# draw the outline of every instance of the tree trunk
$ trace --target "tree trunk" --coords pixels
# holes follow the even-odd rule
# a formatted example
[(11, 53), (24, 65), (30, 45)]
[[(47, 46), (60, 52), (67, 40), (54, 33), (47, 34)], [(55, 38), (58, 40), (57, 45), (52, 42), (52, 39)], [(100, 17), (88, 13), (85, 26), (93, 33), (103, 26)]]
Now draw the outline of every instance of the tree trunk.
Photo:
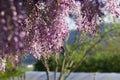
[(57, 76), (58, 66), (58, 57), (57, 52), (54, 57), (55, 57), (55, 67), (54, 76), (54, 80), (57, 80)]
[(50, 80), (50, 72), (47, 59), (43, 54), (42, 59), (43, 57), (43, 63), (46, 69), (47, 80)]

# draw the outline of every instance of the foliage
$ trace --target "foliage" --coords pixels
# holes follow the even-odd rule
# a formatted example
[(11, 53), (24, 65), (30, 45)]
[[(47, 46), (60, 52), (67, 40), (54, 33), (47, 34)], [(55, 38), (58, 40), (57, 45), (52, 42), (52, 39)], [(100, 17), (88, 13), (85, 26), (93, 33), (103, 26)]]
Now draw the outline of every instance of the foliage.
[[(49, 64), (49, 59), (53, 54), (54, 60), (53, 58), (55, 65), (55, 70), (54, 79), (56, 80), (56, 73), (58, 69), (59, 61), (59, 56), (62, 56), (61, 74), (60, 75), (59, 80), (62, 80), (63, 75), (69, 67), (68, 75), (64, 78), (67, 78), (71, 72), (76, 70), (76, 65), (79, 67), (83, 61), (88, 52), (94, 47), (105, 37), (106, 33), (100, 36), (97, 36), (97, 40), (96, 38), (93, 42), (88, 43), (89, 45), (88, 47), (84, 46), (83, 57), (80, 58), (78, 62), (73, 61), (73, 56), (74, 51), (68, 50), (68, 46), (63, 46), (63, 44), (69, 34), (69, 27), (70, 25), (67, 19), (68, 18), (69, 18), (73, 19), (74, 23), (78, 30), (79, 31), (83, 34), (84, 38), (86, 34), (90, 34), (90, 36), (96, 36), (95, 32), (102, 26), (99, 24), (105, 15), (104, 11), (110, 12), (112, 14), (118, 17), (120, 16), (119, 5), (119, 0), (1, 0), (0, 3), (0, 71), (5, 71), (6, 68), (7, 58), (12, 65), (14, 62), (14, 65), (18, 64), (18, 62), (23, 53), (32, 53), (37, 59), (41, 59), (41, 60), (44, 65), (46, 69), (47, 75), (48, 80), (50, 80), (49, 69), (48, 62)], [(83, 48), (81, 47), (77, 47), (80, 45), (76, 43), (79, 41), (74, 41), (76, 46), (76, 50), (77, 49)], [(84, 44), (82, 45), (87, 44), (85, 43), (83, 38), (83, 42), (79, 44)], [(88, 39), (88, 41), (94, 40), (92, 39)], [(71, 48), (72, 50), (75, 48)]]
[(120, 72), (120, 67), (119, 69), (120, 65), (118, 62), (120, 61), (119, 55), (120, 57), (120, 54), (118, 53), (105, 53), (107, 52), (102, 53), (98, 52), (100, 53), (97, 53), (97, 55), (91, 56), (86, 57), (85, 61), (83, 61), (82, 65), (79, 67), (80, 68), (75, 71), (80, 72), (78, 71), (82, 72), (80, 71), (85, 72)]
[(61, 50), (62, 45), (63, 47), (63, 42), (67, 36), (69, 31), (68, 27), (69, 27), (68, 23), (66, 19), (68, 17), (72, 18), (74, 21), (79, 31), (81, 31), (89, 33), (93, 36), (96, 30), (97, 22), (98, 21), (103, 17), (104, 17), (104, 13), (103, 11), (105, 10), (117, 16), (119, 16), (120, 15), (119, 10), (119, 5), (117, 1), (118, 0), (107, 0), (103, 1), (95, 0), (82, 0), (78, 1), (74, 0), (49, 0), (51, 1), (45, 0), (28, 0), (24, 1), (20, 0), (1, 0), (0, 3), (1, 8), (0, 9), (0, 58), (0, 71), (5, 71), (5, 64), (7, 56), (10, 56), (18, 59), (21, 55), (20, 53), (28, 52), (32, 52), (37, 59), (39, 59), (42, 54), (45, 56), (49, 57), (49, 54), (52, 52), (59, 53)]
[[(119, 53), (105, 53), (107, 52), (102, 53), (98, 52), (100, 53), (96, 53), (96, 55), (91, 55), (87, 56), (85, 60), (83, 62), (81, 66), (77, 69), (76, 70), (75, 72), (120, 72), (120, 67), (119, 69), (120, 65), (119, 63), (120, 59), (119, 57), (120, 55)], [(35, 63), (35, 69), (33, 70), (38, 71), (46, 71), (46, 68), (45, 70), (44, 66), (41, 61), (37, 61), (36, 65)], [(49, 64), (50, 70), (50, 71), (54, 71), (55, 68), (53, 63), (55, 62), (51, 60)], [(62, 61), (59, 61), (58, 72), (62, 71), (61, 70)], [(77, 54), (74, 58), (74, 60), (76, 63), (79, 59), (78, 55)], [(68, 66), (68, 70), (70, 69)], [(75, 60), (78, 59), (77, 61)]]
[[(74, 71), (76, 72), (80, 72), (78, 71), (87, 72), (120, 72), (120, 68), (119, 70), (120, 64), (118, 62), (120, 61), (120, 57), (119, 59), (120, 53), (119, 54), (120, 50), (119, 46), (120, 44), (119, 42), (120, 38), (119, 36), (120, 32), (120, 28), (119, 26), (120, 24), (114, 23), (116, 24), (111, 24), (111, 26), (107, 24), (104, 23), (104, 31), (100, 30), (103, 32), (99, 32), (100, 34), (98, 35), (102, 35), (104, 34), (105, 36), (98, 44), (88, 51), (90, 52), (86, 53), (88, 54), (81, 65)], [(65, 64), (67, 65), (67, 61), (68, 62), (70, 61), (69, 57), (72, 57), (73, 62), (77, 64), (76, 67), (78, 64), (76, 63), (80, 63), (79, 60), (83, 57), (84, 53), (83, 55), (85, 49), (89, 47), (87, 46), (90, 45), (94, 43), (95, 43), (95, 42), (97, 38), (89, 38), (82, 41), (82, 39), (80, 44), (79, 40), (75, 40), (72, 44), (68, 45), (66, 43), (66, 49), (65, 49), (68, 53), (66, 55), (66, 60), (67, 60)], [(38, 71), (36, 70), (40, 71), (44, 71), (46, 69), (43, 69), (44, 65), (43, 66), (42, 61), (37, 61), (37, 63), (35, 65), (35, 70)], [(51, 71), (54, 71), (55, 67), (54, 61), (54, 57), (50, 57), (49, 62), (49, 66)], [(58, 60), (58, 71), (61, 72), (61, 68), (63, 60), (63, 53)], [(72, 65), (72, 67), (70, 67), (68, 66), (65, 71), (67, 72), (69, 70), (75, 66), (76, 65)], [(80, 36), (80, 34), (75, 35), (78, 36)], [(76, 46), (77, 44), (77, 48)]]
[(7, 58), (6, 67), (6, 71), (5, 72), (1, 72), (0, 75), (0, 80), (2, 79), (3, 80), (9, 80), (7, 79), (12, 80), (10, 79), (14, 80), (15, 77), (19, 78), (21, 75), (21, 77), (25, 75), (23, 74), (27, 71), (29, 71), (25, 68), (22, 68), (21, 64), (19, 64), (19, 67), (16, 67), (13, 63), (12, 66), (8, 59)]

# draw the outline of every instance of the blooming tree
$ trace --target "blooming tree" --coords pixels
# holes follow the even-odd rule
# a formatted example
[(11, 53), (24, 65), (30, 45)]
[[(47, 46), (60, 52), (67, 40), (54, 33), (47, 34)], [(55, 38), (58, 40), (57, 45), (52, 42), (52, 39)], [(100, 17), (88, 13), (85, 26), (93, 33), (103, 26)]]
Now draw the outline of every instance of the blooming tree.
[(5, 71), (6, 59), (7, 58), (9, 58), (10, 62), (18, 62), (18, 58), (24, 53), (31, 53), (36, 57), (34, 58), (40, 59), (42, 55), (48, 58), (52, 52), (54, 52), (58, 54), (62, 49), (63, 43), (65, 39), (69, 34), (69, 24), (67, 18), (68, 17), (72, 18), (75, 22), (75, 26), (77, 26), (78, 31), (86, 32), (92, 35), (95, 35), (96, 28), (97, 22), (101, 20), (104, 16), (104, 11), (107, 11), (114, 15), (118, 17), (120, 14), (119, 1), (117, 0), (0, 0), (0, 71)]

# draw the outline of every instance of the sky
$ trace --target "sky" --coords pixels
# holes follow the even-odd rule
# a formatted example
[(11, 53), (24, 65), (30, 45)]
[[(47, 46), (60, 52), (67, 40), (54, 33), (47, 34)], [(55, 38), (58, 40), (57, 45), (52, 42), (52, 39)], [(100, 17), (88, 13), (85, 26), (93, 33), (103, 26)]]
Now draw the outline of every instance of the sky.
[[(118, 18), (116, 18), (112, 15), (111, 14), (107, 14), (103, 19), (106, 23), (114, 23), (114, 18), (115, 18), (115, 22), (118, 23), (120, 23), (120, 17)], [(67, 19), (69, 23), (69, 30), (74, 30), (78, 28), (76, 27), (75, 26), (74, 20), (68, 17), (67, 18)]]

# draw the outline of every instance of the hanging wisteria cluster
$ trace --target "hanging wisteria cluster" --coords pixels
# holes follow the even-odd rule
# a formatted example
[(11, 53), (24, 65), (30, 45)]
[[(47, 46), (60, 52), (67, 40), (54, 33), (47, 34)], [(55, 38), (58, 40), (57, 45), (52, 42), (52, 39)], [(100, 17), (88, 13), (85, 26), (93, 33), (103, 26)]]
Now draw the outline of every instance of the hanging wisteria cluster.
[[(24, 45), (25, 36), (26, 33), (22, 28), (21, 22), (27, 17), (25, 11), (24, 11), (22, 6), (23, 4), (23, 2), (19, 0), (0, 0), (0, 72), (1, 70), (5, 71), (5, 66), (6, 58), (10, 57), (8, 58), (14, 57), (15, 59), (15, 56), (19, 56), (21, 52), (22, 53), (23, 52), (25, 47), (28, 47)], [(13, 60), (14, 62), (14, 59)]]
[(32, 15), (32, 19), (31, 17), (28, 17), (25, 23), (27, 28), (28, 27), (31, 26), (31, 28), (27, 29), (27, 31), (29, 34), (32, 28), (33, 33), (33, 37), (31, 47), (32, 53), (33, 53), (35, 57), (39, 59), (42, 53), (43, 54), (49, 56), (49, 54), (53, 51), (55, 51), (57, 53), (59, 52), (63, 43), (63, 41), (68, 34), (68, 26), (69, 28), (68, 23), (66, 17), (67, 16), (69, 15), (67, 13), (69, 9), (68, 3), (63, 1), (60, 2), (61, 4), (58, 3), (53, 0), (50, 1), (45, 3), (44, 1), (42, 2), (38, 2), (33, 9), (32, 13), (31, 12), (30, 16)]
[(105, 6), (105, 10), (106, 10), (111, 13), (117, 16), (117, 17), (120, 16), (120, 5), (119, 0), (105, 0), (104, 2)]
[(0, 0), (0, 71), (5, 71), (6, 60), (9, 56), (14, 58), (14, 61), (18, 61), (19, 56), (21, 56), (21, 54), (26, 52), (29, 53), (31, 52), (38, 59), (40, 59), (40, 56), (44, 55), (49, 57), (51, 52), (59, 53), (61, 50), (61, 48), (65, 39), (69, 34), (69, 24), (67, 18), (68, 17), (72, 18), (75, 22), (75, 26), (77, 26), (78, 30), (83, 32), (87, 32), (92, 35), (94, 35), (95, 34), (97, 22), (99, 19), (104, 17), (104, 10), (105, 10), (117, 16), (117, 18), (120, 14), (119, 1), (117, 0)]

